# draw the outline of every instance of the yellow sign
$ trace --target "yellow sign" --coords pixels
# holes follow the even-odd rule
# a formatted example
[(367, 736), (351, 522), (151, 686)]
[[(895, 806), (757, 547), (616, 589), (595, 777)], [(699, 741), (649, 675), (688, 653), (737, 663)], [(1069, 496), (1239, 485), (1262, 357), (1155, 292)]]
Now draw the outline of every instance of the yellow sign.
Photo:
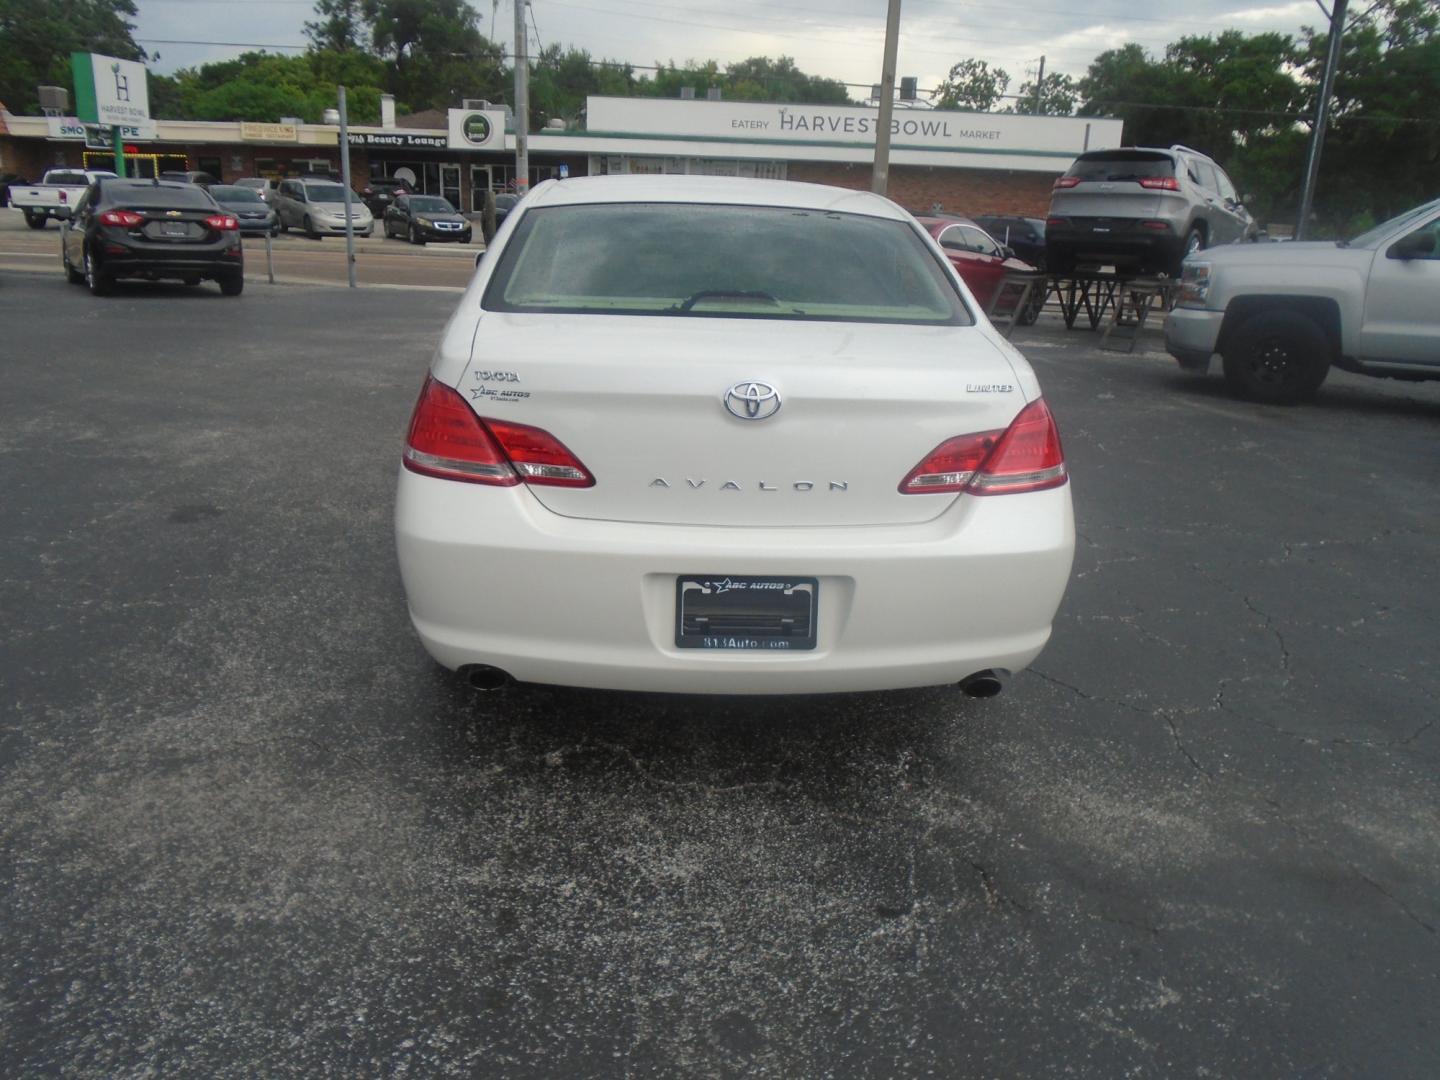
[(245, 141), (284, 142), (298, 142), (298, 127), (294, 124), (257, 122), (240, 122), (240, 138)]

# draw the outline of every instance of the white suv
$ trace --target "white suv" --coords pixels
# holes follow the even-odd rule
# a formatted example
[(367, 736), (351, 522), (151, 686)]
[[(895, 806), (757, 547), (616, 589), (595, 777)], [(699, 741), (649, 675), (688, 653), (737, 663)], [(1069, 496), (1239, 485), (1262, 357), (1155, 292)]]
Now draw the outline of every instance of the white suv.
[(396, 516), (398, 557), (413, 623), (431, 656), (485, 688), (517, 680), (618, 689), (745, 694), (861, 690), (952, 683), (984, 696), (1041, 652), (1068, 579), (1075, 539), (1070, 494), (1058, 433), (1029, 365), (986, 321), (939, 246), (908, 215), (884, 198), (852, 190), (752, 179), (619, 176), (545, 182), (513, 210), (448, 324), (413, 414), (399, 475)]

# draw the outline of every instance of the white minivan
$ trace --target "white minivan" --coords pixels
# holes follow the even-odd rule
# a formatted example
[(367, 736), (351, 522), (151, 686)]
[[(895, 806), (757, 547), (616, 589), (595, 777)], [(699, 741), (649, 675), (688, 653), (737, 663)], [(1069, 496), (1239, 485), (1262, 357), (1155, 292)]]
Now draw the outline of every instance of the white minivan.
[[(344, 235), (346, 230), (347, 199), (343, 184), (321, 177), (280, 180), (274, 196), (274, 205), (282, 232), (297, 227), (314, 240), (327, 235)], [(358, 194), (351, 192), (348, 204), (352, 231), (367, 238), (372, 235), (374, 227), (373, 216)]]

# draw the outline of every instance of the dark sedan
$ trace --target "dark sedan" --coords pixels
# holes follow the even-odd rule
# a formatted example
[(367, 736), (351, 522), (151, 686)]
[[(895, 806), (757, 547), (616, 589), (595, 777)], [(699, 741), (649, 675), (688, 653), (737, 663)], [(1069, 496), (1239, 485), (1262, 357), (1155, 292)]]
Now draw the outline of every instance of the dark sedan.
[(384, 179), (373, 179), (361, 189), (360, 195), (373, 216), (381, 217), (397, 197), (412, 193), (413, 189), (411, 185), (402, 179), (386, 178)]
[(201, 185), (104, 177), (91, 185), (75, 206), (62, 228), (62, 264), (70, 282), (87, 285), (96, 296), (109, 294), (116, 278), (177, 279), (191, 286), (205, 279), (216, 280), (225, 296), (239, 295), (243, 289), (243, 254), (238, 218), (218, 205)]
[(385, 237), (400, 236), (415, 244), (422, 244), (431, 241), (470, 243), (472, 236), (472, 226), (468, 219), (457, 213), (446, 199), (437, 196), (417, 195), (400, 195), (384, 213), (383, 225)]
[(230, 211), (238, 219), (241, 234), (276, 235), (279, 230), (278, 214), (264, 200), (258, 191), (247, 186), (233, 185), (216, 185), (209, 188), (209, 192), (222, 209)]

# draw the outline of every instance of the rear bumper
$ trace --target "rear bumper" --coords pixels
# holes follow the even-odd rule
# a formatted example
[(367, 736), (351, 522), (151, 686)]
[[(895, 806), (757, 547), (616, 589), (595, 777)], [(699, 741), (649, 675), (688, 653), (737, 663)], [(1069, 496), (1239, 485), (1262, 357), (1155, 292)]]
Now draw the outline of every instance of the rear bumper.
[[(625, 690), (749, 694), (854, 691), (946, 684), (985, 668), (1020, 670), (1033, 661), (1045, 644), (1070, 572), (1075, 537), (1069, 487), (1015, 496), (961, 497), (939, 518), (921, 525), (831, 528), (731, 528), (650, 525), (573, 519), (547, 512), (527, 489), (482, 487), (419, 476), (401, 469), (397, 497), (396, 548), (412, 620), (425, 648), (447, 668), (479, 663), (500, 667), (522, 681)], [(807, 576), (819, 579), (816, 649), (804, 652), (700, 651), (675, 646), (675, 577), (696, 574)]]
[(90, 245), (103, 272), (115, 276), (214, 276), (243, 273), (243, 251), (238, 234), (233, 233), (226, 239), (218, 243), (185, 245), (135, 241), (127, 233), (102, 235)]
[(1164, 229), (1144, 227), (1140, 219), (1105, 219), (1103, 225), (1084, 218), (1070, 218), (1065, 225), (1047, 224), (1046, 241), (1047, 253), (1052, 260), (1057, 251), (1074, 260), (1118, 264), (1168, 265), (1179, 261), (1183, 254), (1185, 238), (1178, 233), (1174, 225), (1168, 223)]

